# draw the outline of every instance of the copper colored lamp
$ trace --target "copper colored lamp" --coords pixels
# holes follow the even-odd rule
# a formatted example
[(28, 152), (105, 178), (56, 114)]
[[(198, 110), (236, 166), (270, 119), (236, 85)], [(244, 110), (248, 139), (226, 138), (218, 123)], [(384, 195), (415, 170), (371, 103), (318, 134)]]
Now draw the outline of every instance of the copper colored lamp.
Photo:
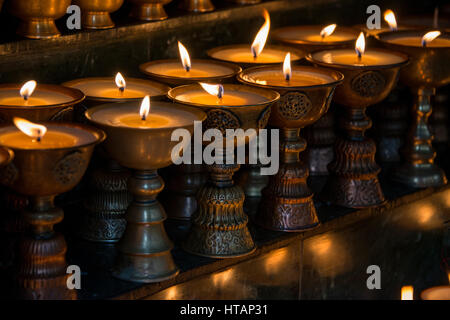
[[(432, 100), (437, 88), (450, 83), (450, 37), (449, 33), (443, 33), (433, 41), (443, 41), (442, 45), (435, 46), (432, 42), (428, 45), (424, 46), (420, 44), (420, 39), (428, 32), (421, 30), (407, 30), (395, 32), (388, 32), (379, 34), (378, 39), (385, 47), (402, 52), (410, 56), (410, 64), (401, 71), (400, 78), (403, 83), (410, 87), (414, 95), (414, 103), (412, 107), (413, 121), (409, 129), (407, 140), (402, 151), (404, 163), (394, 171), (392, 178), (396, 181), (417, 188), (440, 186), (448, 183), (444, 172), (434, 162), (436, 154), (432, 146), (433, 137), (428, 127), (428, 118), (432, 112)], [(406, 38), (417, 38), (417, 44), (402, 44), (396, 43), (397, 39)]]
[[(386, 201), (377, 176), (381, 170), (375, 161), (376, 145), (373, 140), (365, 137), (365, 131), (372, 126), (372, 122), (365, 112), (367, 107), (378, 103), (385, 99), (396, 84), (400, 68), (408, 62), (408, 57), (400, 53), (385, 51), (378, 49), (372, 49), (375, 55), (392, 55), (395, 62), (390, 62), (380, 65), (350, 64), (334, 63), (326, 58), (330, 51), (321, 51), (308, 54), (307, 59), (316, 65), (336, 70), (344, 74), (344, 83), (336, 89), (334, 101), (344, 107), (344, 117), (339, 121), (345, 135), (338, 138), (335, 144), (336, 159), (328, 165), (330, 174), (322, 194), (324, 199), (338, 205), (354, 208), (372, 207), (381, 205)], [(353, 50), (343, 49), (333, 49), (336, 54), (346, 52), (357, 55)]]

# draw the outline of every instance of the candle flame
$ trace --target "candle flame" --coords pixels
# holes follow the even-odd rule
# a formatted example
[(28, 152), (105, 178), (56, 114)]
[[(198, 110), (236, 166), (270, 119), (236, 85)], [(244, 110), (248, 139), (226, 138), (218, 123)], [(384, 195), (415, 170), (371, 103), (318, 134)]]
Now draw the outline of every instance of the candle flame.
[(320, 35), (323, 38), (327, 37), (334, 33), (335, 30), (337, 26), (336, 24), (331, 24), (321, 30)]
[(37, 85), (36, 81), (32, 80), (27, 82), (21, 87), (20, 92), (20, 94), (23, 98), (24, 100), (28, 100), (28, 99), (33, 93), (34, 92)]
[(16, 127), (25, 134), (32, 138), (38, 140), (36, 141), (40, 141), (46, 133), (47, 132), (47, 128), (45, 126), (33, 123), (27, 120), (22, 118), (15, 117), (14, 116), (13, 121)]
[(365, 33), (361, 32), (357, 39), (355, 46), (355, 49), (357, 54), (360, 59), (363, 54), (364, 54), (365, 50), (365, 39), (364, 34)]
[(140, 115), (142, 120), (145, 121), (147, 118), (149, 114), (150, 110), (150, 95), (149, 97), (148, 95), (143, 98), (140, 109)]
[(123, 92), (125, 90), (126, 86), (126, 82), (124, 78), (120, 72), (118, 72), (115, 78), (115, 82), (120, 91)]
[(262, 27), (261, 27), (254, 40), (251, 47), (251, 51), (253, 55), (254, 58), (258, 57), (261, 53), (266, 43), (270, 29), (270, 16), (267, 10), (265, 9), (264, 8), (263, 14), (265, 21)]
[(413, 300), (413, 293), (414, 291), (413, 286), (403, 286), (401, 290), (401, 300)]
[(206, 92), (212, 95), (216, 96), (220, 99), (223, 98), (224, 92), (224, 88), (222, 84), (215, 85), (204, 83), (199, 83)]
[(291, 77), (292, 77), (291, 62), (290, 52), (288, 52), (285, 57), (285, 59), (283, 65), (283, 73), (286, 80), (286, 81), (290, 81)]
[(187, 50), (184, 46), (180, 41), (178, 41), (178, 45), (179, 51), (180, 56), (183, 67), (187, 72), (189, 72), (191, 68), (191, 62), (189, 54)]
[(422, 46), (425, 47), (426, 47), (427, 44), (437, 38), (437, 37), (441, 35), (441, 32), (439, 31), (431, 31), (427, 33), (422, 37)]
[(390, 28), (391, 31), (397, 31), (397, 23), (395, 15), (393, 11), (389, 9), (385, 11), (384, 15), (384, 19), (388, 24)]

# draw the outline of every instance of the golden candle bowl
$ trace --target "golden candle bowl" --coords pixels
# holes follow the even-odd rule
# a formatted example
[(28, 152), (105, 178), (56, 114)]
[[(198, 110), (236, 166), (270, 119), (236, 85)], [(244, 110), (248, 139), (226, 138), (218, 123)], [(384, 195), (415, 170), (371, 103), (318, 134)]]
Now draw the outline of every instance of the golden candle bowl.
[[(43, 84), (38, 84), (38, 90), (62, 94), (68, 97), (67, 102), (58, 104), (37, 106), (20, 106), (0, 105), (0, 123), (12, 123), (12, 118), (17, 117), (24, 118), (32, 122), (51, 121), (69, 121), (73, 118), (74, 107), (84, 101), (85, 95), (79, 90), (57, 85)], [(0, 91), (5, 90), (9, 90), (16, 91), (18, 96), (21, 86), (22, 85), (14, 84), (0, 84)]]
[(221, 75), (216, 76), (194, 77), (186, 77), (166, 75), (152, 72), (147, 69), (155, 65), (176, 62), (181, 64), (180, 60), (172, 59), (167, 59), (165, 60), (157, 60), (145, 63), (139, 66), (140, 71), (148, 77), (156, 81), (167, 84), (170, 86), (178, 86), (188, 84), (201, 82), (212, 83), (222, 83), (233, 82), (237, 74), (242, 71), (241, 67), (235, 64), (231, 63), (213, 60), (199, 59), (192, 59), (193, 68), (195, 68), (195, 64), (202, 63), (207, 63), (213, 66), (215, 65), (222, 68), (226, 68), (230, 70), (229, 73)]
[(74, 0), (73, 4), (77, 5), (81, 8), (82, 12), (82, 24), (84, 28), (89, 29), (104, 29), (113, 28), (115, 25), (110, 16), (110, 14), (120, 9), (124, 1), (125, 0), (99, 0), (95, 1), (89, 0)]
[[(83, 204), (86, 210), (80, 221), (79, 234), (82, 238), (90, 241), (109, 242), (117, 242), (121, 238), (126, 226), (125, 213), (132, 199), (131, 194), (128, 189), (127, 182), (130, 176), (129, 170), (120, 166), (116, 161), (109, 158), (102, 148), (98, 148), (93, 163), (89, 178), (89, 193)], [(164, 84), (146, 79), (132, 78), (127, 77), (127, 89), (139, 87), (139, 91), (142, 96), (134, 98), (128, 97), (105, 97), (104, 91), (99, 90), (98, 86), (104, 89), (109, 88), (119, 91), (111, 77), (89, 77), (91, 78), (76, 79), (62, 84), (65, 86), (82, 90), (87, 96), (83, 104), (76, 109), (77, 120), (85, 121), (84, 113), (89, 108), (107, 103), (128, 102), (139, 102), (146, 94), (150, 95), (152, 101), (166, 99), (166, 94), (171, 88)]]
[[(393, 174), (393, 180), (410, 186), (420, 188), (445, 185), (447, 181), (445, 174), (434, 162), (436, 154), (432, 146), (433, 137), (428, 128), (428, 119), (432, 112), (432, 98), (435, 94), (435, 89), (450, 83), (450, 46), (444, 47), (437, 47), (429, 46), (425, 48), (418, 46), (396, 44), (388, 41), (400, 37), (416, 37), (420, 38), (429, 30), (407, 30), (403, 31), (381, 33), (376, 36), (380, 44), (392, 50), (403, 52), (410, 57), (410, 63), (400, 72), (400, 81), (412, 89), (414, 96), (414, 103), (412, 108), (414, 113), (413, 121), (408, 134), (408, 138), (403, 148), (402, 153), (405, 162)], [(438, 38), (450, 39), (450, 34), (443, 32)]]
[(353, 28), (349, 27), (338, 26), (339, 30), (341, 30), (354, 36), (348, 40), (334, 41), (327, 41), (326, 36), (322, 42), (314, 41), (309, 41), (295, 37), (291, 37), (284, 35), (290, 32), (294, 32), (298, 29), (310, 29), (316, 31), (318, 35), (321, 32), (317, 25), (302, 25), (300, 26), (292, 26), (276, 29), (271, 32), (271, 37), (276, 41), (284, 45), (293, 47), (308, 53), (309, 52), (317, 51), (327, 49), (353, 47), (356, 40), (359, 34), (359, 31)]
[(306, 165), (300, 162), (299, 154), (306, 149), (306, 141), (299, 136), (301, 129), (314, 123), (328, 111), (336, 86), (342, 83), (344, 77), (341, 73), (331, 70), (306, 66), (293, 66), (292, 71), (297, 73), (306, 72), (320, 76), (325, 76), (329, 79), (326, 83), (307, 86), (298, 86), (262, 84), (250, 79), (258, 79), (258, 74), (279, 71), (279, 67), (262, 66), (246, 69), (238, 76), (238, 80), (247, 85), (272, 89), (277, 91), (281, 96), (280, 100), (272, 106), (272, 112), (270, 116), (269, 125), (282, 129), (280, 146), (281, 156), (281, 163), (278, 173), (270, 177), (268, 186), (262, 190), (262, 199), (255, 219), (258, 224), (271, 230), (293, 232), (302, 231), (316, 227), (319, 223), (312, 198), (313, 194), (308, 187), (307, 182), (309, 171)]
[(306, 58), (313, 64), (336, 70), (344, 74), (343, 84), (337, 88), (334, 97), (334, 101), (345, 107), (345, 113), (339, 124), (345, 132), (345, 137), (339, 137), (335, 144), (336, 159), (328, 165), (330, 175), (322, 195), (326, 200), (345, 207), (359, 208), (380, 206), (386, 202), (377, 176), (381, 169), (375, 162), (376, 145), (374, 141), (364, 136), (365, 131), (372, 126), (372, 120), (365, 115), (366, 108), (384, 100), (396, 84), (400, 68), (407, 64), (409, 58), (401, 53), (388, 51), (380, 49), (372, 49), (381, 52), (388, 52), (399, 57), (400, 62), (386, 65), (372, 65), (368, 66), (333, 64), (314, 60), (314, 53), (309, 53)]
[(55, 20), (63, 17), (66, 13), (67, 8), (71, 5), (71, 0), (35, 0), (31, 1), (27, 0), (12, 0), (8, 2), (10, 13), (22, 20), (16, 34), (33, 39), (48, 39), (60, 36), (60, 33), (55, 24)]
[(190, 12), (200, 13), (214, 11), (215, 9), (214, 5), (212, 4), (211, 0), (182, 0), (181, 4), (180, 2), (180, 7)]
[[(30, 207), (23, 212), (25, 220), (31, 226), (32, 234), (25, 234), (18, 247), (21, 260), (18, 266), (18, 276), (16, 280), (19, 297), (23, 299), (74, 299), (76, 295), (75, 291), (67, 289), (67, 279), (65, 255), (67, 248), (63, 235), (53, 232), (53, 226), (63, 220), (64, 213), (62, 209), (55, 207), (54, 202), (55, 196), (70, 191), (79, 183), (87, 168), (95, 146), (103, 141), (106, 137), (103, 131), (80, 124), (68, 123), (61, 124), (43, 123), (50, 130), (55, 126), (61, 126), (79, 129), (90, 133), (92, 137), (86, 143), (71, 147), (64, 147), (57, 149), (22, 149), (18, 147), (12, 147), (15, 156), (12, 162), (0, 170), (0, 183), (17, 192), (30, 197)], [(2, 126), (0, 130), (0, 134), (9, 127)]]
[(147, 21), (164, 20), (168, 18), (167, 14), (165, 11), (163, 6), (171, 2), (173, 0), (128, 0), (134, 5), (131, 12), (131, 16), (137, 19)]
[(128, 181), (128, 188), (135, 198), (128, 208), (126, 215), (127, 225), (124, 234), (116, 246), (119, 252), (117, 262), (113, 270), (113, 276), (123, 280), (146, 283), (156, 282), (175, 277), (179, 271), (173, 260), (170, 252), (173, 246), (165, 231), (163, 223), (167, 216), (161, 204), (156, 200), (157, 195), (164, 189), (164, 183), (156, 170), (172, 165), (171, 149), (179, 142), (171, 142), (172, 131), (179, 128), (186, 129), (192, 134), (194, 130), (194, 121), (202, 121), (207, 117), (202, 111), (192, 108), (187, 108), (177, 104), (160, 102), (151, 104), (151, 112), (173, 112), (185, 118), (194, 120), (184, 123), (180, 123), (165, 127), (149, 128), (122, 127), (95, 120), (92, 116), (97, 112), (110, 109), (119, 110), (139, 110), (139, 102), (128, 102), (129, 103), (99, 105), (86, 111), (87, 119), (107, 132), (108, 136), (104, 146), (109, 155), (121, 165), (134, 170), (134, 172)]
[[(198, 209), (193, 216), (192, 227), (184, 243), (184, 250), (197, 255), (218, 258), (232, 258), (251, 254), (256, 248), (247, 226), (248, 218), (243, 209), (245, 197), (243, 190), (233, 182), (233, 175), (239, 168), (239, 163), (229, 164), (208, 164), (208, 170), (210, 174), (210, 181), (199, 190), (197, 194)], [(176, 102), (195, 107), (206, 112), (207, 118), (203, 124), (203, 129), (219, 129), (225, 137), (226, 129), (264, 129), (269, 118), (271, 105), (279, 99), (279, 94), (271, 90), (240, 85), (224, 84), (225, 95), (229, 92), (238, 92), (257, 94), (265, 99), (260, 103), (249, 102), (245, 105), (236, 106), (224, 105), (210, 105), (186, 101), (178, 98), (182, 95), (203, 90), (197, 83), (173, 88), (167, 95)]]

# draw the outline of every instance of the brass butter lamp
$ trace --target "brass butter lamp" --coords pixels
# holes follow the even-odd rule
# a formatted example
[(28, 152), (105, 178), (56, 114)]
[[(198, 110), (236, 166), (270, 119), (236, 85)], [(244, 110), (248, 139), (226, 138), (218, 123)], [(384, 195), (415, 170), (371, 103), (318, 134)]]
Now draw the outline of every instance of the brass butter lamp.
[(143, 101), (140, 108), (138, 103), (107, 104), (95, 107), (86, 111), (87, 119), (107, 132), (108, 136), (104, 146), (109, 155), (121, 165), (134, 171), (128, 182), (128, 187), (133, 196), (133, 200), (126, 213), (127, 227), (117, 246), (118, 252), (118, 259), (112, 274), (119, 279), (145, 283), (156, 282), (171, 278), (177, 275), (179, 271), (174, 262), (170, 251), (173, 246), (165, 231), (163, 223), (167, 216), (163, 208), (156, 199), (157, 195), (164, 189), (164, 183), (156, 170), (169, 166), (172, 162), (171, 154), (173, 147), (178, 143), (171, 141), (172, 132), (176, 129), (187, 129), (192, 135), (194, 127), (194, 121), (203, 121), (206, 116), (202, 111), (174, 104), (161, 102), (150, 102), (147, 96)]
[[(193, 217), (192, 226), (183, 246), (186, 251), (197, 255), (218, 258), (232, 258), (251, 254), (256, 248), (247, 226), (248, 218), (243, 209), (245, 195), (242, 189), (233, 183), (233, 175), (241, 166), (235, 162), (231, 164), (224, 164), (215, 163), (207, 165), (210, 177), (209, 182), (200, 189), (197, 195), (198, 208)], [(227, 84), (221, 85), (206, 85), (192, 84), (177, 87), (169, 91), (168, 95), (173, 101), (198, 108), (206, 112), (207, 117), (202, 129), (218, 129), (224, 137), (227, 129), (257, 129), (266, 127), (271, 105), (279, 99), (279, 94), (271, 90), (240, 85)], [(224, 149), (218, 148), (219, 155), (225, 157), (226, 153)]]
[[(275, 29), (272, 33), (272, 38), (276, 41), (284, 45), (299, 49), (307, 53), (315, 51), (336, 48), (341, 48), (352, 47), (358, 36), (358, 31), (352, 28), (340, 26), (335, 24), (325, 25), (306, 25), (292, 26)], [(309, 172), (311, 176), (324, 176), (328, 175), (327, 165), (334, 159), (334, 143), (336, 139), (335, 126), (335, 121), (332, 107), (316, 122), (304, 129), (304, 135), (307, 141), (308, 145), (304, 155), (307, 161), (309, 168)]]
[(215, 10), (215, 8), (211, 1), (212, 0), (182, 0), (180, 4), (180, 7), (190, 12), (201, 13), (206, 12), (210, 12)]
[(131, 16), (137, 19), (147, 21), (153, 21), (164, 20), (168, 18), (166, 11), (164, 10), (164, 6), (173, 0), (129, 0), (133, 5), (131, 13)]
[(282, 70), (281, 66), (254, 67), (244, 70), (237, 79), (247, 85), (276, 90), (281, 96), (280, 100), (272, 107), (269, 123), (272, 127), (281, 128), (281, 162), (279, 171), (270, 178), (268, 186), (261, 192), (263, 196), (255, 219), (256, 223), (266, 228), (279, 231), (302, 231), (316, 227), (319, 223), (313, 201), (313, 194), (306, 183), (309, 173), (307, 165), (299, 160), (299, 154), (306, 149), (306, 141), (299, 136), (301, 129), (312, 124), (328, 111), (335, 88), (342, 82), (344, 77), (341, 73), (328, 69), (303, 66), (295, 66), (291, 68), (288, 53)]
[(82, 26), (87, 29), (106, 29), (113, 28), (115, 25), (111, 18), (110, 13), (114, 12), (120, 9), (124, 2), (124, 0), (104, 0), (100, 1), (84, 0), (74, 0), (73, 4), (77, 5), (81, 8), (82, 14)]
[(372, 126), (372, 121), (365, 113), (367, 107), (378, 103), (385, 99), (396, 84), (400, 68), (408, 62), (407, 56), (401, 53), (377, 49), (365, 50), (365, 42), (363, 33), (361, 33), (356, 42), (355, 49), (336, 49), (320, 51), (308, 54), (307, 59), (315, 65), (336, 70), (344, 74), (344, 83), (336, 89), (334, 101), (343, 106), (345, 113), (340, 122), (344, 135), (338, 138), (335, 144), (335, 159), (328, 166), (330, 174), (322, 194), (324, 199), (338, 205), (354, 208), (372, 207), (381, 205), (385, 203), (385, 198), (378, 180), (378, 175), (381, 170), (375, 161), (376, 146), (373, 140), (365, 137), (365, 131)]
[(435, 94), (436, 89), (450, 83), (450, 34), (438, 31), (405, 30), (396, 32), (387, 32), (378, 34), (377, 38), (387, 48), (405, 53), (410, 56), (410, 64), (402, 70), (400, 76), (401, 82), (410, 87), (414, 95), (414, 103), (412, 107), (413, 121), (409, 129), (408, 137), (402, 151), (404, 163), (393, 172), (392, 178), (396, 181), (413, 187), (420, 188), (440, 186), (448, 183), (444, 172), (434, 162), (436, 154), (432, 146), (433, 137), (428, 127), (428, 119), (432, 111), (432, 98)]
[(54, 232), (53, 226), (63, 220), (64, 214), (62, 209), (55, 207), (54, 202), (55, 196), (69, 191), (79, 183), (86, 170), (92, 154), (94, 147), (105, 139), (105, 135), (103, 131), (80, 124), (66, 123), (41, 123), (37, 124), (15, 117), (15, 123), (17, 127), (9, 125), (0, 128), (0, 145), (10, 147), (14, 152), (14, 160), (0, 171), (0, 182), (14, 191), (29, 197), (29, 206), (23, 210), (24, 219), (31, 227), (31, 233), (25, 233), (18, 246), (18, 269), (16, 282), (18, 297), (25, 299), (76, 299), (76, 291), (68, 289), (67, 285), (66, 260), (65, 256), (67, 248), (63, 235)]
[[(243, 70), (236, 64), (209, 59), (191, 59), (188, 51), (180, 41), (178, 44), (180, 59), (168, 59), (151, 61), (143, 64), (140, 67), (141, 72), (151, 79), (172, 86), (176, 86), (190, 84), (199, 82), (216, 83), (229, 83), (234, 82), (236, 75)], [(182, 223), (190, 220), (193, 214), (197, 209), (196, 195), (201, 186), (203, 186), (207, 179), (207, 174), (203, 165), (192, 163), (173, 166), (168, 174), (167, 185), (168, 189), (167, 196), (161, 199), (170, 219), (174, 219)]]
[(12, 0), (8, 2), (10, 13), (22, 20), (16, 34), (33, 39), (49, 39), (59, 37), (60, 33), (55, 24), (55, 20), (64, 16), (68, 7), (70, 6), (72, 0), (35, 0), (31, 1), (27, 0)]
[[(84, 239), (97, 242), (118, 242), (126, 227), (125, 213), (132, 199), (127, 184), (130, 174), (129, 170), (119, 165), (116, 161), (109, 158), (101, 147), (94, 156), (93, 168), (90, 172), (89, 179), (89, 192), (83, 203), (85, 211), (80, 218), (79, 235)], [(120, 72), (114, 77), (92, 77), (73, 80), (62, 84), (68, 87), (78, 89), (85, 93), (86, 99), (80, 107), (83, 121), (85, 121), (84, 112), (89, 108), (108, 103), (139, 102), (148, 94), (152, 101), (164, 100), (170, 87), (161, 83), (144, 79), (124, 77)], [(99, 165), (95, 167), (95, 159)]]

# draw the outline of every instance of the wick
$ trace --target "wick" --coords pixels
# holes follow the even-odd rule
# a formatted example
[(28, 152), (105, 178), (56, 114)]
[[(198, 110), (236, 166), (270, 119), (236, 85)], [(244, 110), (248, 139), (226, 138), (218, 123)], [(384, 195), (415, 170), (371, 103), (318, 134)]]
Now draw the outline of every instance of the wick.
[(427, 44), (428, 43), (424, 40), (422, 40), (422, 47), (424, 47), (425, 48)]
[(124, 93), (125, 89), (125, 87), (120, 87), (119, 90), (121, 93)]
[(38, 135), (37, 139), (36, 139), (38, 143), (41, 142), (42, 139), (41, 134), (41, 130), (38, 129), (37, 133)]
[(142, 121), (146, 121), (147, 117), (144, 115), (143, 117), (142, 115), (142, 119), (141, 117)]
[(291, 77), (288, 73), (286, 76), (285, 74), (285, 80), (288, 82), (290, 82)]
[(186, 72), (190, 72), (191, 68), (190, 66), (186, 66), (185, 69)]
[(25, 101), (28, 101), (29, 97), (28, 95), (24, 95), (23, 98)]
[(257, 54), (256, 51), (252, 46), (251, 50), (254, 60), (258, 59), (257, 58)]

